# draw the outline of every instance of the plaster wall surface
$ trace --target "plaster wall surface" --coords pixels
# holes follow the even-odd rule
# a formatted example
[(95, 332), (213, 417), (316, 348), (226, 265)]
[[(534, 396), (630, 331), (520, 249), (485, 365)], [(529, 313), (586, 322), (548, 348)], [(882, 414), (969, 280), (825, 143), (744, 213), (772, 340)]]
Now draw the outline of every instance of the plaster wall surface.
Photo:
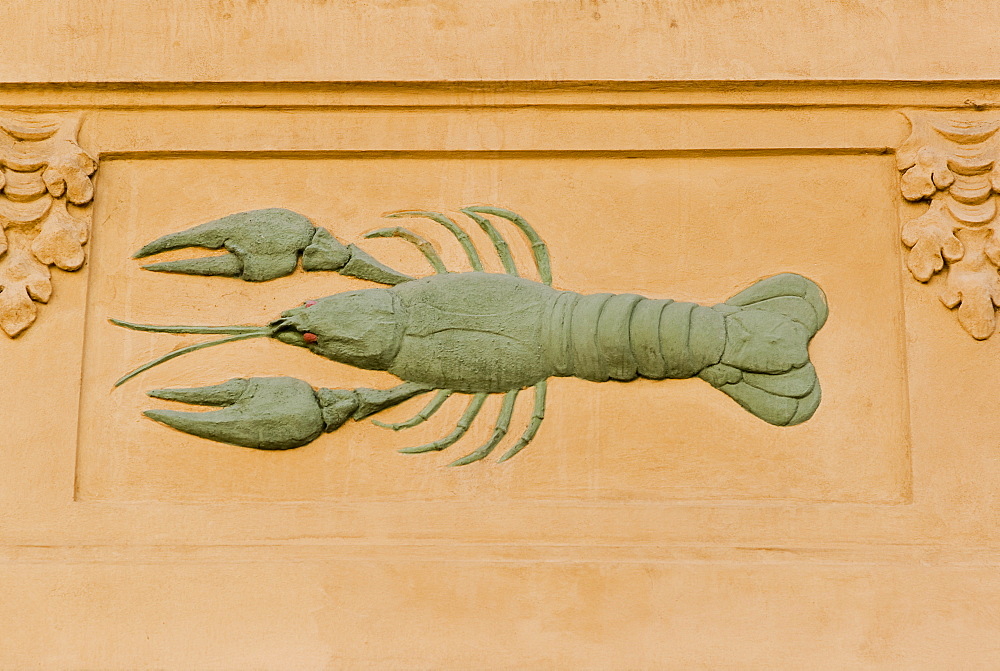
[[(1000, 376), (1000, 337), (974, 341), (937, 297), (940, 277), (921, 285), (908, 272), (900, 226), (929, 207), (902, 198), (896, 153), (912, 130), (904, 111), (991, 115), (1000, 98), (995, 31), (1000, 2), (825, 1), (603, 2), (362, 2), (202, 0), (27, 3), (14, 0), (0, 29), (8, 55), (0, 65), (0, 111), (82, 114), (78, 142), (97, 162), (92, 233), (80, 271), (53, 270), (54, 294), (23, 335), (0, 339), (6, 382), (0, 389), (0, 668), (93, 669), (551, 668), (556, 669), (992, 669), (1000, 666), (1000, 516), (1000, 422), (993, 388)], [(301, 273), (263, 283), (145, 272), (131, 254), (158, 236), (242, 210), (282, 206), (302, 213), (346, 242), (385, 224), (382, 214), (407, 208), (451, 212), (476, 202), (505, 206), (527, 217), (550, 245), (556, 288), (718, 303), (763, 277), (798, 272), (824, 287), (832, 312), (809, 349), (825, 393), (815, 417), (796, 427), (769, 426), (699, 379), (597, 383), (553, 378), (546, 417), (537, 438), (511, 462), (445, 466), (489, 437), (490, 421), (479, 420), (462, 443), (441, 454), (401, 455), (396, 449), (435, 439), (455, 425), (461, 403), (411, 431), (391, 433), (358, 421), (288, 453), (253, 451), (194, 438), (143, 418), (149, 388), (211, 384), (239, 376), (290, 375), (327, 388), (390, 387), (393, 376), (339, 365), (271, 340), (236, 343), (179, 357), (114, 390), (116, 378), (145, 360), (201, 338), (125, 331), (108, 323), (110, 317), (153, 323), (262, 324), (306, 299), (370, 285), (331, 273)], [(425, 259), (398, 240), (371, 240), (364, 248), (405, 273), (426, 274)], [(452, 268), (468, 270), (461, 247), (432, 222), (411, 222)], [(488, 270), (501, 271), (483, 232), (474, 231)], [(403, 421), (422, 405), (414, 400), (379, 417)], [(530, 246), (511, 235), (514, 258), (529, 267)], [(512, 423), (527, 423), (531, 407), (521, 404)]]

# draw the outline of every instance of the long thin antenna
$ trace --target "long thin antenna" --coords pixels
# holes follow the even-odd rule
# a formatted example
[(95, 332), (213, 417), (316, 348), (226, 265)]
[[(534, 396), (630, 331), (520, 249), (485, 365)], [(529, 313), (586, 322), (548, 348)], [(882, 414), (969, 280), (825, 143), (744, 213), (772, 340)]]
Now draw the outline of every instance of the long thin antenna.
[(142, 365), (125, 375), (115, 382), (114, 386), (117, 387), (139, 374), (157, 365), (187, 353), (207, 347), (242, 340), (261, 337), (266, 337), (271, 335), (271, 329), (261, 329), (254, 332), (237, 334), (226, 338), (194, 344), (168, 353)]
[(186, 326), (139, 324), (111, 318), (109, 320), (112, 324), (137, 331), (164, 333), (197, 334), (242, 334), (270, 332), (270, 327), (254, 326)]

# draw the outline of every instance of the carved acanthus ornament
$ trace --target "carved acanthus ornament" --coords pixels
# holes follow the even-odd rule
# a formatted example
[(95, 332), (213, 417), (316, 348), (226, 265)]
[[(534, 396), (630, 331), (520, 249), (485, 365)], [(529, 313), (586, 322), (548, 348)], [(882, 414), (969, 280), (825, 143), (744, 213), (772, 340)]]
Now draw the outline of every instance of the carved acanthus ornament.
[(0, 113), (0, 189), (0, 329), (10, 337), (19, 335), (35, 321), (36, 302), (47, 303), (52, 293), (50, 265), (69, 271), (80, 269), (85, 259), (83, 246), (88, 240), (91, 221), (90, 204), (94, 191), (90, 176), (96, 170), (96, 162), (75, 142), (81, 119), (76, 115)]
[(910, 201), (930, 200), (930, 206), (922, 215), (903, 223), (902, 240), (908, 248), (907, 266), (917, 281), (928, 282), (937, 272), (944, 275), (940, 298), (948, 308), (958, 308), (958, 319), (964, 329), (977, 339), (988, 339), (996, 330), (996, 306), (1000, 305), (1000, 238), (997, 234), (997, 195), (1000, 191), (1000, 172), (997, 161), (1000, 150), (1000, 114), (911, 112), (906, 115), (912, 126), (911, 134), (897, 151), (898, 169), (902, 171), (901, 188), (903, 197)]

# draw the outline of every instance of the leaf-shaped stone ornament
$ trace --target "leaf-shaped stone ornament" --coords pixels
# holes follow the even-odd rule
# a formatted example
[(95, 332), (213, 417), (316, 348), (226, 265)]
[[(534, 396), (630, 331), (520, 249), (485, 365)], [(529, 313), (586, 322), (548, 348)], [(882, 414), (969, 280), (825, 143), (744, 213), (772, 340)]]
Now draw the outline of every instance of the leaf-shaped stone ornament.
[(53, 265), (68, 272), (79, 269), (85, 261), (84, 247), (89, 237), (91, 213), (87, 205), (93, 200), (94, 190), (91, 178), (98, 164), (75, 142), (81, 119), (78, 115), (0, 113), (0, 262), (0, 328), (9, 337), (16, 337), (34, 322), (37, 312), (36, 302), (47, 303), (52, 291), (49, 267)]

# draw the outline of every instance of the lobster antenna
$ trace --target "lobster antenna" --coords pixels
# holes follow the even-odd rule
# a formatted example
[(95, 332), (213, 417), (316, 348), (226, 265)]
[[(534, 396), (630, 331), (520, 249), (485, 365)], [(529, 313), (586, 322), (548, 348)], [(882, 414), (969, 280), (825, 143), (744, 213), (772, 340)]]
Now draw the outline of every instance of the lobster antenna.
[(110, 322), (115, 325), (134, 330), (146, 332), (190, 334), (241, 334), (258, 333), (264, 331), (270, 332), (270, 327), (252, 326), (191, 326), (157, 325), (134, 323), (111, 318)]
[[(141, 373), (164, 362), (190, 352), (216, 345), (247, 339), (270, 336), (272, 333), (271, 329), (261, 327), (252, 332), (245, 332), (215, 340), (198, 343), (170, 352), (140, 366), (122, 377), (113, 384), (117, 387)], [(187, 331), (190, 333), (199, 331)]]

